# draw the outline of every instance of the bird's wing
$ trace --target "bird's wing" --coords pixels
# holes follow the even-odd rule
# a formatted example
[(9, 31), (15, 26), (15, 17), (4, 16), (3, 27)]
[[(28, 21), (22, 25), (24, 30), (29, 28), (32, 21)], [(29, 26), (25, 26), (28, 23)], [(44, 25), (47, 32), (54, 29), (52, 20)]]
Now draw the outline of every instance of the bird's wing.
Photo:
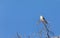
[(45, 18), (43, 18), (45, 23), (48, 24), (48, 23)]

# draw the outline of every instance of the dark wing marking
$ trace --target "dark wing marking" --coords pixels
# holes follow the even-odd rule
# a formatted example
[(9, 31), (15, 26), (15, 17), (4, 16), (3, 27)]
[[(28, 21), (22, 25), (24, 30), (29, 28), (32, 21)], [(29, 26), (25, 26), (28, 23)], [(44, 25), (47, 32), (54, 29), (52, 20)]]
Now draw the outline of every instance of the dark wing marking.
[(43, 18), (46, 24), (48, 24), (48, 22), (44, 19), (46, 18)]

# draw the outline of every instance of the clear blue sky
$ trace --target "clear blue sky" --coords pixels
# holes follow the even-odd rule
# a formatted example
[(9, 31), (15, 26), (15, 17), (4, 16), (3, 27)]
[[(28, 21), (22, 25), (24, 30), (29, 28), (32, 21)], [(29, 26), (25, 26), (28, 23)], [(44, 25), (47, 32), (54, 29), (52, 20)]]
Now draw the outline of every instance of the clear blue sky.
[(55, 31), (55, 35), (59, 35), (60, 33), (60, 0), (0, 0), (0, 38), (10, 38), (15, 36), (16, 34), (16, 32), (18, 32), (22, 34), (26, 33), (28, 35), (33, 32), (38, 30), (40, 27), (41, 26), (36, 26), (36, 23), (39, 18), (40, 15), (43, 15), (49, 22), (52, 26), (50, 26), (54, 28), (52, 28), (53, 30), (54, 33)]

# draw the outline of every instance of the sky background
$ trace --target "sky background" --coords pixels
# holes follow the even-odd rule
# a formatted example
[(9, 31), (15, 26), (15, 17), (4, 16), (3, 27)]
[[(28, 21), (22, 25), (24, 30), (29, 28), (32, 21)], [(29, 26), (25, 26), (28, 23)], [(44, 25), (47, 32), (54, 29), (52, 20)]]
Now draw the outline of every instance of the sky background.
[(24, 34), (28, 35), (34, 32), (37, 32), (39, 29), (41, 25), (44, 25), (42, 24), (41, 24), (37, 26), (36, 24), (38, 20), (40, 15), (43, 15), (48, 21), (51, 25), (52, 29), (56, 36), (57, 34), (57, 36), (60, 35), (60, 0), (0, 0), (0, 38), (10, 38), (15, 37), (17, 32), (18, 32), (18, 33), (23, 35)]

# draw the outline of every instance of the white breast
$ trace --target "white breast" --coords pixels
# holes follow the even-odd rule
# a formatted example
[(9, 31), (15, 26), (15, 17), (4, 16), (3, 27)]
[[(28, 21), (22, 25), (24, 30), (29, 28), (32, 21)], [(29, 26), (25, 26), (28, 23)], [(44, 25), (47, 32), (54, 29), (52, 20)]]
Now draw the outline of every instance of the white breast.
[(45, 17), (41, 16), (40, 17), (40, 21), (44, 21), (43, 17), (44, 18)]

